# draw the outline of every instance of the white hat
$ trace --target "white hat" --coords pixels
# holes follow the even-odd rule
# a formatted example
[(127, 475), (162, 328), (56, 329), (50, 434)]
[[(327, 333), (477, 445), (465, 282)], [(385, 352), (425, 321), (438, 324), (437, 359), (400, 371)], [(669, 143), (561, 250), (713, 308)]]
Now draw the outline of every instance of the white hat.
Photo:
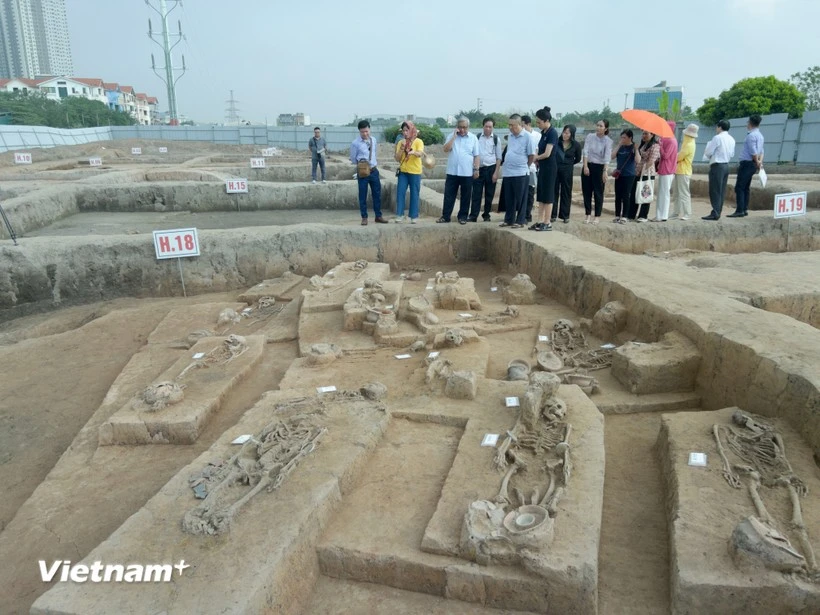
[(695, 124), (689, 124), (684, 131), (684, 135), (692, 137), (697, 139), (699, 127)]

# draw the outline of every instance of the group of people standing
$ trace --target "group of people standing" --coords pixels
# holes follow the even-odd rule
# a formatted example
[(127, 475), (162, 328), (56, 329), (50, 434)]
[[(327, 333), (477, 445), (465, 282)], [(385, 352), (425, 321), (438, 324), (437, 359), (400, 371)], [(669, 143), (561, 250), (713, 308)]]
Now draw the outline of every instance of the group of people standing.
[[(575, 140), (576, 127), (566, 124), (559, 135), (553, 124), (549, 106), (535, 112), (537, 131), (533, 130), (530, 117), (514, 114), (509, 117), (509, 135), (504, 137), (505, 145), (494, 132), (494, 119), (485, 117), (481, 134), (470, 133), (469, 119), (461, 116), (443, 148), (448, 155), (442, 214), (437, 223), (450, 223), (459, 191), (458, 223), (489, 221), (498, 180), (502, 177), (499, 211), (505, 213), (501, 227), (528, 228), (535, 231), (551, 231), (555, 221), (569, 222), (574, 166), (582, 161), (581, 185), (586, 224), (600, 224), (606, 183), (612, 178), (615, 192), (615, 223), (647, 222), (652, 201), (656, 201), (655, 223), (675, 219), (687, 220), (692, 216), (690, 185), (698, 125), (687, 125), (680, 148), (674, 135), (676, 122), (668, 121), (670, 136), (661, 137), (643, 129), (638, 142), (632, 129), (621, 130), (617, 147), (609, 135), (609, 121), (598, 120), (595, 132), (586, 136), (583, 147)], [(409, 188), (409, 220), (414, 224), (418, 217), (424, 146), (412, 121), (401, 124), (401, 136), (395, 143), (395, 159), (399, 164), (395, 222), (405, 222), (406, 195)], [(371, 189), (376, 223), (387, 223), (381, 212), (381, 190), (376, 159), (376, 148), (367, 119), (359, 122), (360, 136), (351, 144), (350, 161), (357, 165), (362, 226), (367, 224), (366, 190)], [(717, 125), (715, 137), (708, 144), (703, 159), (710, 162), (709, 188), (712, 212), (705, 220), (719, 220), (728, 179), (728, 162), (734, 154), (735, 140), (728, 134), (729, 123), (723, 119)], [(760, 116), (749, 117), (749, 131), (742, 151), (736, 185), (737, 211), (728, 217), (742, 217), (748, 214), (749, 190), (753, 174), (763, 166), (763, 138), (759, 130)], [(312, 153), (321, 147), (316, 134), (310, 147)], [(533, 223), (534, 203), (538, 204), (537, 220)], [(313, 166), (314, 184), (316, 177), (316, 161)]]

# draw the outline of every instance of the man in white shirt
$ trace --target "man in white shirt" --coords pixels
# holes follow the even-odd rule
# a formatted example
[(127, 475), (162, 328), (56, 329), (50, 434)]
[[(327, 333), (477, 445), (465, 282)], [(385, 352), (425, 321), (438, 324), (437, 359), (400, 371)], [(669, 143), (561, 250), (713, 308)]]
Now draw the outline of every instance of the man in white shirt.
[[(537, 168), (534, 162), (529, 167), (528, 190), (526, 216), (526, 222), (532, 222), (532, 211), (534, 203), (537, 183)], [(537, 153), (541, 136), (539, 132), (533, 129), (531, 116), (525, 115), (521, 117), (524, 130), (528, 134), (533, 143), (534, 148)]]
[(709, 194), (713, 212), (701, 219), (713, 221), (720, 219), (729, 175), (729, 163), (735, 152), (735, 139), (729, 134), (730, 124), (727, 120), (720, 120), (717, 125), (715, 137), (707, 145), (703, 159), (710, 162), (709, 181)]
[(482, 217), (483, 221), (490, 221), (492, 205), (498, 183), (492, 179), (494, 174), (497, 176), (501, 163), (502, 147), (499, 137), (494, 134), (494, 121), (492, 117), (486, 117), (483, 121), (483, 131), (478, 138), (480, 157), (479, 176), (473, 180), (471, 209), (468, 220), (476, 223), (481, 209), (482, 194), (484, 195), (485, 203)]
[(460, 205), (457, 216), (459, 224), (466, 224), (470, 209), (472, 194), (472, 182), (479, 174), (480, 155), (476, 136), (469, 132), (469, 118), (461, 116), (457, 121), (457, 128), (443, 146), (444, 151), (448, 156), (442, 212), (442, 216), (436, 221), (440, 223), (449, 223), (455, 203), (457, 191), (461, 191)]

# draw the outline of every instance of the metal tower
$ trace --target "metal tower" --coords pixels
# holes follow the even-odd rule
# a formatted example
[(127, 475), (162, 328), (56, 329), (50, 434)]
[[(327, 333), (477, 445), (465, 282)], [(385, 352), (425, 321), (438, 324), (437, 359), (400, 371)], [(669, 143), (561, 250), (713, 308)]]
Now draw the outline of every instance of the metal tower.
[[(146, 4), (160, 16), (162, 27), (162, 34), (154, 35), (151, 20), (148, 21), (149, 27), (148, 34), (149, 38), (163, 49), (165, 66), (160, 69), (165, 71), (164, 77), (158, 72), (153, 54), (151, 54), (152, 70), (166, 84), (168, 97), (170, 125), (179, 125), (179, 120), (175, 88), (176, 83), (186, 72), (185, 59), (182, 55), (182, 68), (174, 67), (171, 54), (172, 49), (184, 39), (180, 22), (178, 20), (178, 33), (170, 33), (168, 29), (168, 16), (178, 5), (182, 6), (182, 0), (159, 0), (159, 8), (154, 7), (149, 0), (144, 0)], [(180, 75), (175, 79), (173, 74), (178, 71), (182, 71)], [(167, 8), (168, 1), (172, 4), (171, 9)], [(172, 37), (176, 39), (172, 44)]]
[(226, 124), (239, 124), (240, 119), (239, 114), (239, 108), (236, 106), (239, 101), (234, 98), (234, 91), (230, 89), (230, 98), (226, 102), (227, 106), (225, 116)]

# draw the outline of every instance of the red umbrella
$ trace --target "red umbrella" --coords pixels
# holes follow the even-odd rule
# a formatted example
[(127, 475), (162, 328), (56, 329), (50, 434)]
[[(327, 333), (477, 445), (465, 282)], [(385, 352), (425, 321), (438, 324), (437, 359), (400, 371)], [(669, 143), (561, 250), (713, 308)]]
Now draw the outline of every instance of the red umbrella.
[(620, 113), (623, 119), (641, 129), (662, 137), (674, 138), (674, 133), (665, 119), (654, 113), (648, 111), (637, 109), (629, 109)]

